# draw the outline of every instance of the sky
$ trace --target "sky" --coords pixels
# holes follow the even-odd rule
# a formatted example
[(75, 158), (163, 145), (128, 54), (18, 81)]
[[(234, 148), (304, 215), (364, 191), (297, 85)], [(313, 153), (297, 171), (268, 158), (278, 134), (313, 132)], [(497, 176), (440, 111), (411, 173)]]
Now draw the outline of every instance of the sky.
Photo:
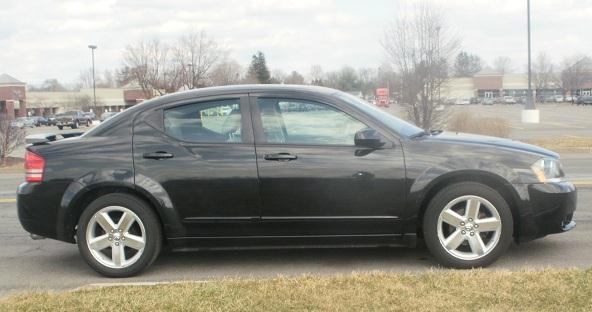
[[(253, 53), (259, 50), (265, 52), (269, 68), (288, 72), (295, 70), (306, 75), (313, 64), (320, 64), (325, 71), (334, 70), (346, 65), (356, 68), (367, 67), (377, 68), (387, 60), (380, 42), (385, 30), (402, 8), (413, 6), (414, 0), (207, 0), (101, 0), (85, 1), (53, 0), (1, 0), (2, 14), (0, 21), (0, 73), (6, 73), (31, 84), (39, 83), (48, 78), (56, 78), (63, 82), (75, 82), (81, 71), (90, 67), (91, 59), (89, 44), (96, 44), (96, 71), (112, 70), (121, 66), (123, 51), (128, 44), (141, 40), (158, 39), (164, 42), (172, 42), (185, 33), (203, 30), (227, 52), (229, 57), (247, 66)], [(462, 49), (478, 55), (490, 65), (497, 56), (509, 56), (517, 70), (523, 71), (526, 63), (526, 0), (431, 0), (445, 16), (448, 27), (462, 39)], [(532, 0), (533, 55), (543, 51), (557, 64), (565, 57), (580, 54), (592, 54), (592, 0)]]

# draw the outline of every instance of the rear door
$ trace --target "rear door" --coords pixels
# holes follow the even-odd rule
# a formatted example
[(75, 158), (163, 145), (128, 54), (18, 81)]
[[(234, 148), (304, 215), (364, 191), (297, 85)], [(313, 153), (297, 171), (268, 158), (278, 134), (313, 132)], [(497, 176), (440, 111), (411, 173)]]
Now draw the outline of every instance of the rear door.
[(405, 170), (402, 150), (400, 144), (387, 135), (382, 136), (386, 145), (379, 149), (358, 148), (354, 144), (354, 135), (359, 130), (376, 126), (370, 122), (329, 102), (303, 96), (288, 96), (280, 94), (258, 94), (251, 97), (251, 109), (253, 114), (262, 205), (262, 223), (273, 235), (300, 236), (371, 235), (392, 234), (400, 231), (400, 218), (403, 214), (405, 198)]
[(155, 192), (164, 191), (170, 198), (177, 214), (185, 229), (185, 233), (179, 234), (188, 237), (236, 236), (252, 234), (260, 218), (259, 193), (257, 171), (252, 129), (247, 95), (229, 95), (192, 100), (168, 105), (149, 112), (134, 124), (134, 156), (136, 184)]

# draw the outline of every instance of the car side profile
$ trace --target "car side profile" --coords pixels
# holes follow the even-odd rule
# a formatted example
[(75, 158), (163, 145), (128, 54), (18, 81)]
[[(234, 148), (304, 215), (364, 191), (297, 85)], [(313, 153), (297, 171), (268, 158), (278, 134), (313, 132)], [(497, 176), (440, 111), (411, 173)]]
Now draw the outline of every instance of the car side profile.
[(266, 248), (302, 246), (381, 246), (400, 245), (418, 238), (423, 239), (432, 255), (444, 266), (466, 268), (487, 266), (501, 256), (513, 241), (521, 242), (572, 229), (577, 196), (575, 186), (566, 180), (557, 154), (539, 147), (499, 138), (435, 131), (427, 132), (395, 117), (349, 94), (323, 87), (274, 85), (244, 85), (198, 89), (155, 98), (125, 110), (79, 137), (58, 140), (50, 135), (28, 146), (26, 156), (26, 181), (18, 187), (18, 215), (23, 228), (34, 235), (77, 244), (85, 261), (100, 274), (113, 277), (131, 276), (148, 267), (157, 257), (163, 245), (176, 251), (254, 247)]
[(68, 112), (61, 113), (56, 115), (56, 125), (60, 131), (65, 127), (71, 127), (71, 129), (76, 129), (82, 125), (88, 127), (92, 124), (92, 120), (82, 111), (66, 111)]

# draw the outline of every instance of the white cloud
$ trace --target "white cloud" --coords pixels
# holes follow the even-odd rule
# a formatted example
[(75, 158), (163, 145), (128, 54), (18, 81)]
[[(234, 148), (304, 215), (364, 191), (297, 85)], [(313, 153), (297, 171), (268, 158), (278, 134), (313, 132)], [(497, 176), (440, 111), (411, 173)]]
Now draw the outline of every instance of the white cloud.
[[(137, 40), (158, 38), (164, 41), (170, 41), (187, 32), (203, 29), (230, 52), (230, 56), (245, 65), (256, 50), (265, 51), (270, 66), (286, 71), (297, 70), (306, 74), (312, 64), (321, 64), (327, 71), (348, 64), (356, 67), (379, 66), (384, 60), (384, 55), (379, 42), (385, 28), (405, 0), (358, 1), (354, 0), (178, 0), (105, 0), (83, 1), (43, 0), (35, 1), (3, 0), (3, 17), (0, 21), (0, 72), (6, 72), (24, 81), (37, 82), (52, 76), (65, 81), (74, 81), (79, 72), (90, 65), (90, 53), (86, 45), (93, 43), (99, 46), (96, 56), (98, 71), (120, 67), (122, 51), (126, 45)], [(464, 49), (481, 56), (491, 63), (496, 56), (511, 56), (517, 68), (522, 68), (526, 58), (525, 2), (513, 0), (433, 0), (446, 14), (448, 23), (463, 37)], [(589, 38), (589, 19), (592, 14), (592, 0), (533, 0), (533, 52), (544, 51), (557, 62), (567, 55), (592, 52), (592, 44)]]

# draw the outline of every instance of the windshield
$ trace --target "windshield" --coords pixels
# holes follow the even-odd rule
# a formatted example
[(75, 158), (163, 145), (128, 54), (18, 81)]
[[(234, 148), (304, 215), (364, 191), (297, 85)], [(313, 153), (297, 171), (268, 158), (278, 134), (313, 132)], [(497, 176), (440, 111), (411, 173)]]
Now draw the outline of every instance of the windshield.
[(391, 130), (400, 135), (407, 138), (424, 132), (424, 130), (416, 126), (379, 109), (364, 100), (350, 94), (342, 92), (338, 92), (334, 94), (341, 99), (361, 110), (365, 113), (376, 119)]

